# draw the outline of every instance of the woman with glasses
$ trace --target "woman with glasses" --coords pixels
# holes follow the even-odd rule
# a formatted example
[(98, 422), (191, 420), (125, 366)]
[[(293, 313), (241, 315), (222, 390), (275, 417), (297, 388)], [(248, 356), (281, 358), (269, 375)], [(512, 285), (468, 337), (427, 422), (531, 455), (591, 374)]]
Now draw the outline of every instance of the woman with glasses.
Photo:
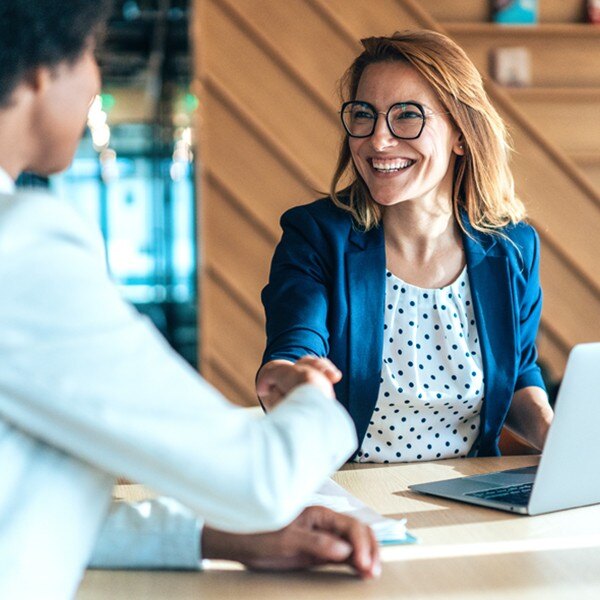
[[(359, 441), (354, 460), (369, 462), (398, 462), (499, 454), (498, 439), (504, 424), (535, 448), (542, 449), (552, 416), (536, 357), (535, 340), (540, 318), (542, 297), (539, 280), (539, 240), (533, 228), (524, 222), (525, 208), (514, 192), (506, 128), (484, 92), (481, 77), (464, 52), (448, 38), (434, 32), (420, 31), (362, 40), (364, 49), (342, 78), (342, 92), (346, 99), (340, 111), (344, 137), (328, 198), (287, 211), (282, 218), (283, 236), (274, 255), (269, 282), (262, 295), (267, 317), (267, 346), (257, 380), (257, 393), (267, 409), (279, 402), (283, 368), (297, 360), (321, 368), (336, 385), (337, 396), (353, 417)], [(340, 181), (351, 182), (340, 190)]]

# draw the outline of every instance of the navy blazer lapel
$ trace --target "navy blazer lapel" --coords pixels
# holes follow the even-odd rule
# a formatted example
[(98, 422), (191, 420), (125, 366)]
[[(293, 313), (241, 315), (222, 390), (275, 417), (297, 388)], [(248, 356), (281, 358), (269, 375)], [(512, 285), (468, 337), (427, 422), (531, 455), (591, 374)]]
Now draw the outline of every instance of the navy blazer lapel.
[(349, 371), (346, 375), (348, 388), (349, 410), (354, 415), (360, 445), (365, 434), (377, 400), (380, 381), (382, 356), (385, 289), (385, 248), (382, 228), (378, 227), (365, 233), (353, 229), (350, 235), (350, 246), (346, 255), (347, 295), (349, 302), (349, 336), (348, 363)]
[[(506, 357), (516, 356), (516, 325), (514, 321), (511, 282), (508, 260), (499, 250), (499, 246), (492, 236), (481, 234), (465, 225), (473, 237), (463, 236), (469, 279), (477, 323), (485, 380), (485, 396), (478, 447), (494, 445), (495, 428), (493, 424), (504, 421), (506, 411), (509, 405), (516, 365)], [(381, 370), (385, 300), (385, 247), (382, 227), (365, 232), (351, 230), (349, 247), (346, 256), (346, 280), (349, 314), (349, 335), (347, 384), (349, 410), (354, 416), (360, 446), (377, 401)]]
[[(510, 402), (511, 384), (514, 380), (515, 362), (507, 359), (516, 355), (516, 336), (510, 273), (507, 257), (498, 252), (498, 245), (488, 236), (480, 236), (474, 231), (476, 240), (464, 234), (463, 239), (467, 263), (469, 279), (477, 323), (484, 372), (485, 396), (478, 447), (496, 443), (490, 436), (495, 436), (496, 425), (503, 422)], [(508, 401), (502, 401), (508, 397)]]

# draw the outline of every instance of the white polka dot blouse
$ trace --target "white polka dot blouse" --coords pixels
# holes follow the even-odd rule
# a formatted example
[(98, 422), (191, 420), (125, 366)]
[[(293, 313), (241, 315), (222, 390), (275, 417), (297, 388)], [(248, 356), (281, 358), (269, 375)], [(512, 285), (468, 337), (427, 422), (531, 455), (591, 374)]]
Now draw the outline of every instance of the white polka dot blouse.
[(462, 457), (467, 455), (479, 433), (480, 415), (484, 394), (483, 371), (477, 330), (466, 267), (451, 285), (437, 289), (424, 289), (405, 283), (387, 270), (384, 328), (383, 361), (378, 399), (365, 437), (356, 458), (357, 462), (404, 462)]

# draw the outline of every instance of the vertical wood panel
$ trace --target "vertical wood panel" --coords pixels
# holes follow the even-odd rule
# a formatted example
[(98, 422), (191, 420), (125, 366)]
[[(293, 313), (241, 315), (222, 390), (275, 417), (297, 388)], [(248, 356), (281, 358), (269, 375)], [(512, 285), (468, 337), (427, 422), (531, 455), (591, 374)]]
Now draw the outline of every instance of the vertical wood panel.
[(600, 152), (600, 88), (594, 94), (566, 96), (562, 98), (529, 98), (525, 97), (517, 101), (527, 118), (538, 127), (544, 130), (550, 140), (567, 153), (588, 152)]
[(208, 94), (203, 105), (207, 117), (204, 127), (204, 136), (205, 144), (202, 150), (205, 172), (220, 182), (241, 202), (248, 211), (277, 237), (279, 231), (278, 224), (280, 213), (294, 203), (309, 201), (314, 194), (309, 185), (300, 181), (299, 177), (286, 168), (285, 163), (273, 152), (267, 148), (265, 142), (255, 135), (221, 103)]
[(593, 200), (574, 185), (568, 174), (549, 163), (547, 156), (521, 128), (513, 128), (512, 133), (517, 152), (513, 158), (512, 165), (518, 192), (526, 203), (531, 216), (540, 229), (548, 230), (554, 239), (560, 242), (566, 255), (579, 264), (590, 280), (600, 289), (600, 271), (597, 266), (600, 253), (600, 210)]
[(209, 355), (203, 365), (203, 375), (209, 381), (231, 402), (244, 406), (252, 406), (257, 405), (257, 401), (253, 403), (251, 399), (254, 391), (244, 382), (238, 381), (238, 374), (226, 363), (222, 363), (217, 357)]
[(550, 377), (555, 382), (560, 380), (566, 366), (566, 360), (569, 347), (556, 338), (548, 328), (542, 327), (538, 336), (537, 345), (540, 358)]
[(207, 200), (204, 218), (210, 223), (210, 228), (205, 228), (206, 244), (211, 250), (206, 259), (206, 266), (220, 274), (224, 281), (242, 297), (248, 306), (253, 308), (257, 314), (263, 314), (260, 302), (260, 293), (268, 276), (268, 265), (264, 257), (271, 255), (274, 249), (275, 239), (266, 239), (263, 233), (257, 230), (237, 207), (235, 202), (225, 196), (213, 185), (209, 184), (205, 187)]
[[(353, 59), (359, 46), (357, 42), (349, 44), (317, 10), (311, 10), (311, 2), (273, 2), (273, 0), (227, 0), (228, 4), (236, 7), (241, 12), (254, 29), (259, 31), (286, 65), (287, 70), (298, 73), (301, 78), (327, 106), (332, 113), (338, 109), (337, 83), (344, 65), (349, 65)], [(327, 51), (316, 51), (325, 47)], [(337, 127), (337, 113), (334, 123)]]
[[(204, 277), (203, 286), (203, 308), (205, 316), (203, 323), (204, 341), (203, 362), (222, 365), (222, 373), (230, 373), (230, 384), (244, 392), (243, 404), (250, 405), (255, 404), (255, 396), (253, 392), (254, 377), (259, 364), (263, 349), (264, 326), (257, 320), (256, 316), (242, 304), (236, 301), (235, 291), (227, 288), (219, 278), (209, 272), (209, 275)], [(218, 386), (223, 378), (220, 373), (215, 374), (213, 366), (211, 382)]]
[[(548, 245), (542, 249), (541, 272), (541, 280), (544, 293), (544, 316), (547, 322), (552, 324), (553, 328), (571, 345), (578, 343), (596, 341), (600, 340), (600, 296), (595, 295), (565, 264), (555, 252)], [(583, 307), (586, 314), (580, 314)]]
[[(590, 163), (591, 162), (578, 163), (580, 167), (592, 183), (600, 190), (600, 151), (596, 162)], [(573, 160), (577, 161), (577, 156), (575, 156)]]
[(307, 175), (321, 186), (326, 186), (333, 166), (338, 139), (338, 131), (334, 114), (324, 112), (304, 91), (300, 83), (271, 60), (247, 33), (227, 17), (217, 1), (207, 0), (207, 17), (210, 27), (207, 32), (206, 51), (207, 64), (211, 77), (218, 78), (236, 101), (245, 108), (285, 147), (293, 149), (294, 153), (305, 166)]

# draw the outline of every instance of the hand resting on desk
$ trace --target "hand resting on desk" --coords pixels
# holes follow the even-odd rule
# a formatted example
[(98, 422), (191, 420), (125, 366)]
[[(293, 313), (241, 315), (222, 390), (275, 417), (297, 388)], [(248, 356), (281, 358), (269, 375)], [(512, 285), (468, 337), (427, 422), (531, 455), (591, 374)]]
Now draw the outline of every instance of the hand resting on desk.
[(239, 561), (250, 569), (275, 571), (303, 569), (328, 564), (349, 564), (361, 578), (377, 577), (381, 570), (378, 546), (371, 528), (346, 515), (339, 514), (324, 507), (314, 506), (305, 509), (291, 524), (276, 532), (245, 535), (228, 533), (205, 527), (202, 536), (202, 557), (209, 558)]

